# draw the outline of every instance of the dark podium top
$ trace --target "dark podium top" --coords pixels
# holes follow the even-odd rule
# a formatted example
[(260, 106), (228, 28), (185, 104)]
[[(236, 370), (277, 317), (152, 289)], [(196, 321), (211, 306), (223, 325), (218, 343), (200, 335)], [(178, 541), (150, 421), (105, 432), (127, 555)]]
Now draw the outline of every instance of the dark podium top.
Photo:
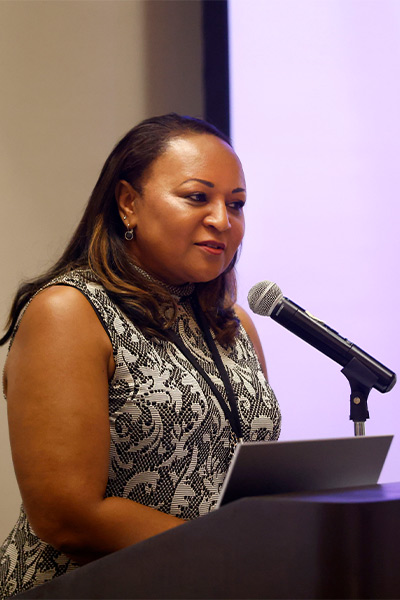
[(246, 498), (233, 502), (208, 515), (91, 563), (44, 585), (16, 597), (23, 598), (81, 599), (88, 598), (136, 599), (141, 598), (165, 599), (314, 598), (400, 598), (400, 482), (368, 487), (333, 491)]

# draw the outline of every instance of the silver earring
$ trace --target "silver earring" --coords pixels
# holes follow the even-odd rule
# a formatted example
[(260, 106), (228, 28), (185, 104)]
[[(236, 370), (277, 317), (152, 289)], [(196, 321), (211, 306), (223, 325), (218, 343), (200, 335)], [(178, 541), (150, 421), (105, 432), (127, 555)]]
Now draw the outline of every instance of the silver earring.
[(129, 229), (125, 232), (125, 236), (124, 236), (127, 241), (131, 241), (134, 237), (134, 233), (133, 229)]

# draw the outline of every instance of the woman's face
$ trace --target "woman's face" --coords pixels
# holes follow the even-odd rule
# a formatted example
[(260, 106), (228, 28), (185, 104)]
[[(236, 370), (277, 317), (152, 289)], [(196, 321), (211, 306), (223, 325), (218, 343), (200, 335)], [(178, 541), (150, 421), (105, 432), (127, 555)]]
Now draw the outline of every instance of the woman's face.
[(207, 282), (217, 277), (228, 267), (243, 237), (244, 231), (243, 207), (245, 200), (245, 180), (240, 162), (231, 147), (222, 140), (210, 134), (189, 134), (170, 140), (166, 151), (151, 164), (143, 179), (141, 193), (136, 192), (129, 184), (121, 182), (117, 196), (121, 217), (127, 217), (124, 222), (134, 229), (134, 240), (127, 242), (129, 250), (139, 266), (159, 279), (169, 284), (181, 284), (189, 282)]

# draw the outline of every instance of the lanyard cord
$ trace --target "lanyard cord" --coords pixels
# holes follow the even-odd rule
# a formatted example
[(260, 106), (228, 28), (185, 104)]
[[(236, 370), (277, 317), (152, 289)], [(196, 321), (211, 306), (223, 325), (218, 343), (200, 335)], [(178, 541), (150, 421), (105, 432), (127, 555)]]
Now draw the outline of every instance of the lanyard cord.
[(196, 358), (185, 345), (180, 337), (174, 331), (169, 330), (169, 337), (205, 380), (215, 395), (223, 411), (225, 416), (230, 423), (234, 432), (241, 442), (243, 435), (237, 407), (236, 397), (234, 392), (227, 372), (211, 334), (209, 326), (199, 305), (197, 298), (192, 297), (191, 304), (197, 321), (202, 330), (206, 342), (224, 385), (229, 404), (228, 403), (199, 363)]

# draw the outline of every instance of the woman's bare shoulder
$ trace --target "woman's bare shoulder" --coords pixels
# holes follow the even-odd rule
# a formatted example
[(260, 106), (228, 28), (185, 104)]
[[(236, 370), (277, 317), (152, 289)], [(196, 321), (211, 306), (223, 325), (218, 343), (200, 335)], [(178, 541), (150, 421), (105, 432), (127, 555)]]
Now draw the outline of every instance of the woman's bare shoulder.
[(110, 373), (113, 369), (111, 342), (88, 299), (77, 289), (71, 286), (63, 285), (54, 285), (42, 290), (31, 300), (22, 317), (7, 359), (4, 372), (5, 388), (7, 384), (7, 374), (11, 366), (16, 362), (21, 363), (23, 356), (30, 357), (34, 354), (36, 349), (46, 349), (46, 353), (59, 353), (60, 359), (68, 353), (74, 352), (80, 354), (83, 348), (88, 353), (96, 353), (108, 362)]
[(44, 311), (54, 316), (57, 312), (72, 311), (79, 313), (90, 307), (90, 303), (83, 293), (73, 286), (65, 284), (56, 284), (45, 288), (36, 294), (30, 302), (26, 312), (32, 315), (38, 312)]
[(21, 320), (19, 330), (40, 324), (45, 327), (47, 323), (50, 327), (65, 328), (73, 327), (78, 330), (82, 325), (84, 328), (96, 326), (101, 326), (98, 318), (91, 304), (84, 294), (75, 287), (68, 285), (58, 285), (50, 286), (40, 291), (30, 302)]

